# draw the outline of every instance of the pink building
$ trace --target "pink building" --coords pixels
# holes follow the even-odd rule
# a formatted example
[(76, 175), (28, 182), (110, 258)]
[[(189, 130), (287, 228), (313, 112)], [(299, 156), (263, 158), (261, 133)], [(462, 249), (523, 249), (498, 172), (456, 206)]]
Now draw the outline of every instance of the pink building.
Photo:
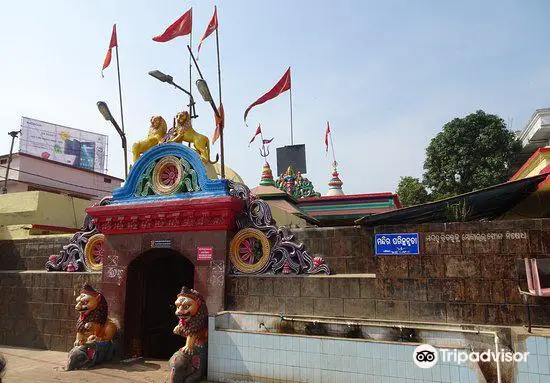
[[(105, 196), (111, 195), (113, 190), (120, 186), (124, 180), (113, 176), (71, 166), (23, 153), (13, 153), (7, 184), (8, 193), (39, 190), (68, 195), (97, 202)], [(9, 155), (2, 155), (0, 159), (0, 180), (2, 188), (5, 180), (5, 173)]]

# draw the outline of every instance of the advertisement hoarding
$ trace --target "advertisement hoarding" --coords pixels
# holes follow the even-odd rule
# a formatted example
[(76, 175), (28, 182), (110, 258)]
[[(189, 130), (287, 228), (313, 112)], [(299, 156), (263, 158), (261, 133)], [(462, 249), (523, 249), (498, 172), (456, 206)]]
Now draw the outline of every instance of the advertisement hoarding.
[(105, 173), (105, 158), (107, 147), (108, 137), (103, 135), (45, 122), (25, 117), (22, 117), (21, 125), (20, 146), (19, 150), (20, 152), (80, 168), (91, 170), (102, 173)]

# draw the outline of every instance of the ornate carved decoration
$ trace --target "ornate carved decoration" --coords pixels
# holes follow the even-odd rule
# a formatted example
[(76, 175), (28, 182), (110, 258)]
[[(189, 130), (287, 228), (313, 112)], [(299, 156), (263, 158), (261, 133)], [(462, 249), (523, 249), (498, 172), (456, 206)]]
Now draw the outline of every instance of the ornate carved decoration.
[(319, 197), (321, 194), (315, 191), (312, 182), (306, 178), (302, 176), (300, 172), (295, 173), (291, 166), (289, 166), (286, 172), (280, 175), (275, 184), (276, 187), (297, 199), (300, 198)]
[(225, 230), (232, 229), (235, 225), (233, 217), (242, 210), (242, 201), (227, 197), (213, 198), (189, 200), (173, 200), (168, 203), (163, 203), (159, 201), (150, 203), (118, 205), (112, 205), (99, 208), (95, 207), (89, 208), (88, 212), (93, 218), (93, 222), (103, 234), (131, 234), (147, 232), (207, 230)]
[[(302, 243), (298, 244), (293, 241), (293, 236), (287, 227), (277, 227), (273, 219), (269, 205), (263, 200), (253, 198), (247, 186), (243, 184), (228, 181), (230, 195), (245, 201), (246, 205), (244, 212), (236, 218), (236, 225), (240, 230), (232, 241), (230, 246), (231, 252), (230, 257), (232, 261), (232, 272), (236, 274), (247, 273), (254, 274), (270, 272), (287, 274), (291, 272), (298, 274), (313, 274), (323, 272), (330, 275), (330, 270), (321, 257), (311, 257)], [(270, 250), (265, 244), (258, 232), (262, 234), (270, 242)]]
[[(66, 246), (65, 244), (59, 254), (55, 255), (51, 255), (45, 265), (46, 271), (98, 271), (102, 269), (103, 248), (104, 238), (98, 229), (90, 216), (86, 214), (83, 225), (79, 232), (75, 233)], [(108, 205), (110, 201), (110, 197), (106, 197), (100, 202), (100, 206)]]

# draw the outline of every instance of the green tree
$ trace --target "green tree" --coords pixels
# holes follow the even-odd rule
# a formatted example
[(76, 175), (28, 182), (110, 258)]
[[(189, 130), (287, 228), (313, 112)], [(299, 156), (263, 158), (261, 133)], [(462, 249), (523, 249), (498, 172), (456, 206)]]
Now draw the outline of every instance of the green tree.
[(396, 192), (403, 207), (406, 207), (421, 204), (429, 201), (429, 196), (427, 191), (423, 184), (416, 178), (410, 176), (402, 177), (401, 178), (396, 191)]
[(424, 184), (432, 193), (435, 200), (473, 191), (500, 183), (505, 182), (509, 176), (509, 167), (516, 154), (522, 149), (512, 132), (508, 130), (503, 120), (495, 115), (488, 114), (480, 110), (463, 118), (456, 118), (444, 125), (443, 130), (432, 139), (426, 150), (426, 158), (424, 164)]

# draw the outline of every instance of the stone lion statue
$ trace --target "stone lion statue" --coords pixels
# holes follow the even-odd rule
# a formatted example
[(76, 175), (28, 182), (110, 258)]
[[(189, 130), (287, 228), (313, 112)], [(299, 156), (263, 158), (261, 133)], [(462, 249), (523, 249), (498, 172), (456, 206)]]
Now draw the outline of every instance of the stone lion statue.
[(196, 290), (190, 289), (184, 286), (175, 301), (176, 309), (175, 313), (179, 320), (173, 331), (176, 335), (186, 337), (186, 345), (174, 353), (169, 362), (170, 369), (171, 373), (170, 378), (170, 383), (178, 383), (183, 382), (187, 383), (200, 382), (202, 378), (206, 377), (207, 348), (208, 326), (208, 312), (205, 300)]
[(193, 129), (189, 115), (189, 113), (184, 111), (177, 114), (176, 117), (176, 126), (170, 130), (166, 139), (167, 142), (175, 142), (180, 143), (185, 142), (192, 143), (204, 162), (213, 164), (217, 162), (219, 158), (218, 154), (215, 161), (210, 161), (210, 143), (208, 137), (205, 136), (197, 132)]
[(69, 353), (69, 358), (67, 366), (67, 370), (78, 369), (88, 367), (102, 362), (111, 359), (114, 353), (112, 341), (117, 331), (117, 325), (112, 319), (108, 317), (108, 307), (107, 302), (103, 295), (95, 290), (89, 285), (85, 284), (79, 293), (81, 293), (76, 299), (75, 310), (80, 313), (76, 326), (76, 338), (74, 343), (74, 347)]
[(159, 116), (152, 116), (151, 119), (151, 123), (148, 135), (146, 139), (137, 142), (132, 146), (133, 160), (134, 163), (139, 159), (140, 155), (149, 149), (161, 143), (167, 132), (167, 124), (163, 117)]

